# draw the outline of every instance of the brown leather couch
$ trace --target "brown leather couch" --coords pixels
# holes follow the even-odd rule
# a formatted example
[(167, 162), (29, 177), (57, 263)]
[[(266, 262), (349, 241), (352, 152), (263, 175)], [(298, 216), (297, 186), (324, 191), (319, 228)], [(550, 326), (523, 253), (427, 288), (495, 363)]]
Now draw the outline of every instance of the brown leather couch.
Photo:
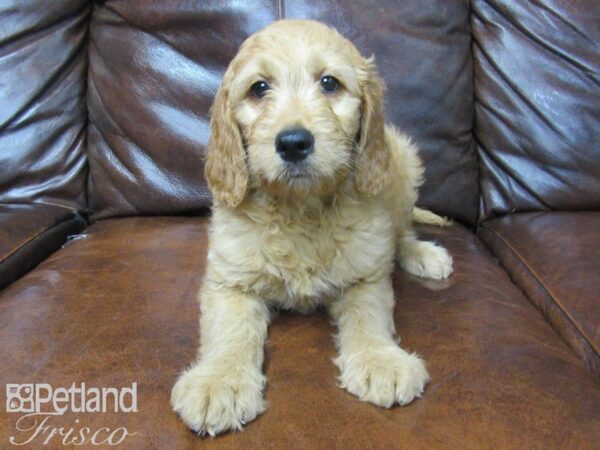
[[(162, 1), (6, 0), (0, 8), (0, 384), (15, 383), (48, 383), (55, 387), (84, 382), (97, 387), (138, 385), (138, 413), (66, 413), (49, 418), (51, 427), (127, 428), (130, 434), (120, 448), (160, 449), (225, 448), (600, 449), (600, 7), (597, 0), (541, 0), (533, 2), (490, 0), (248, 1)], [(408, 406), (385, 410), (360, 402), (336, 386), (332, 327), (323, 312), (305, 316), (282, 314), (273, 322), (267, 347), (268, 411), (240, 433), (202, 440), (189, 431), (170, 410), (169, 394), (177, 374), (195, 355), (198, 339), (198, 306), (195, 298), (205, 265), (210, 195), (203, 177), (203, 150), (209, 135), (207, 113), (224, 69), (245, 37), (279, 17), (314, 18), (336, 26), (366, 54), (374, 53), (387, 84), (387, 118), (410, 134), (419, 145), (427, 168), (420, 204), (457, 221), (449, 229), (421, 228), (422, 234), (447, 246), (455, 260), (455, 274), (446, 282), (422, 281), (398, 270), (393, 277), (397, 295), (396, 324), (404, 346), (426, 358), (432, 379), (423, 398)], [(0, 409), (0, 448), (10, 448), (10, 436), (23, 440), (32, 433), (17, 430), (19, 414)], [(47, 434), (34, 438), (28, 448), (40, 448)], [(45, 448), (60, 448), (60, 439), (52, 436)]]

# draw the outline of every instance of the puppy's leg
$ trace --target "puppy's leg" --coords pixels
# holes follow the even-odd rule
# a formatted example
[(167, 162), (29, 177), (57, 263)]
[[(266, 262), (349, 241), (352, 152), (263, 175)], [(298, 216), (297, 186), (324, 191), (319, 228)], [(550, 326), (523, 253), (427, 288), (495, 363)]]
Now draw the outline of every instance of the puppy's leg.
[(406, 271), (417, 276), (435, 279), (443, 279), (448, 277), (453, 271), (453, 262), (452, 258), (446, 249), (432, 242), (418, 240), (414, 232), (410, 231), (403, 234), (399, 239), (397, 246), (397, 260), (401, 267)]
[(269, 312), (264, 302), (260, 299), (233, 289), (224, 288), (217, 290), (206, 284), (201, 293), (201, 345), (198, 358), (178, 379), (172, 391), (171, 402), (173, 408), (188, 426), (201, 435), (207, 433), (212, 436), (228, 430), (240, 430), (244, 424), (252, 420), (266, 408), (262, 393), (266, 380), (262, 372), (264, 342), (266, 338), (269, 318)]
[(339, 355), (334, 361), (341, 371), (340, 378), (341, 386), (364, 401), (368, 401), (382, 407), (390, 407), (396, 403), (403, 405), (410, 403), (414, 398), (420, 396), (429, 378), (424, 362), (417, 356), (409, 353), (399, 347), (394, 340), (393, 305), (393, 292), (389, 276), (378, 281), (360, 283), (345, 292), (342, 298), (330, 306), (330, 311), (339, 328), (336, 339)]

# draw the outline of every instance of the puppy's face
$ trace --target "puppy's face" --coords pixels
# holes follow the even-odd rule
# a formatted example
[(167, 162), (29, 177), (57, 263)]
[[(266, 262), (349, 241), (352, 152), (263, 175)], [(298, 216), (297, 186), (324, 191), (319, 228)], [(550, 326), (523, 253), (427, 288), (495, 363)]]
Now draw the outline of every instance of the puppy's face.
[(213, 107), (211, 139), (207, 164), (207, 178), (216, 197), (233, 206), (242, 201), (249, 185), (278, 193), (295, 194), (308, 192), (322, 194), (332, 190), (361, 164), (368, 165), (369, 161), (360, 161), (360, 152), (367, 152), (367, 139), (376, 140), (381, 147), (383, 136), (383, 121), (381, 117), (381, 96), (382, 84), (375, 72), (372, 62), (361, 57), (356, 48), (332, 29), (313, 21), (280, 21), (248, 38), (228, 68)]

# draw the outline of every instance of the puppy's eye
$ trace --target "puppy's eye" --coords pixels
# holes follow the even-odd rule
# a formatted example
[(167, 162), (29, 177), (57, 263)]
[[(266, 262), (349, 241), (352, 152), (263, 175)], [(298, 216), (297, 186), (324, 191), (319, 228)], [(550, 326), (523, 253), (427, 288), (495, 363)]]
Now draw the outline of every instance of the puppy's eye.
[(270, 87), (267, 82), (263, 81), (259, 81), (257, 82), (256, 82), (251, 86), (250, 91), (253, 96), (257, 98), (261, 98), (265, 95), (266, 91), (270, 89)]
[(326, 76), (322, 77), (320, 83), (322, 88), (325, 93), (331, 93), (335, 92), (338, 88), (339, 86), (339, 82), (335, 77), (326, 75), (328, 76)]

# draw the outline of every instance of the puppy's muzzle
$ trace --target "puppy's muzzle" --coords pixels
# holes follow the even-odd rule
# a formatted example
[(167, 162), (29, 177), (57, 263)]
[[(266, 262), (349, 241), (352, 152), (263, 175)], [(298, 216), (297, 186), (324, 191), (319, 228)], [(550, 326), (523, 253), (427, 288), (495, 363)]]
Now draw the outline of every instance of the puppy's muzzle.
[(314, 137), (310, 131), (304, 128), (294, 128), (281, 131), (276, 137), (275, 142), (276, 151), (284, 161), (291, 162), (297, 162), (305, 160), (310, 154), (314, 152)]

